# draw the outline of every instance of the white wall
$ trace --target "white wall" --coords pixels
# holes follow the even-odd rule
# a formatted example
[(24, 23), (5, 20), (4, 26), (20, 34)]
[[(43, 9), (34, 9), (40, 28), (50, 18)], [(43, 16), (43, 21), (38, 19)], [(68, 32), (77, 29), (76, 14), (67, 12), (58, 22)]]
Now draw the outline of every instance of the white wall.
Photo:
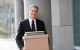
[(52, 33), (53, 37), (52, 35), (53, 39), (53, 50), (73, 50), (73, 27), (72, 22), (73, 24), (72, 19), (72, 0), (51, 0), (51, 4), (52, 16)]

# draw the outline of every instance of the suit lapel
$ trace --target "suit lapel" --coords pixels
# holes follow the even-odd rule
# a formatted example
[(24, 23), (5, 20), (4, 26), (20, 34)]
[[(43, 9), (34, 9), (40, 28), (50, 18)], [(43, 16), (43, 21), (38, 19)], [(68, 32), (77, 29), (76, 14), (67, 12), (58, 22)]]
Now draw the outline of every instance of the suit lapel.
[(31, 31), (32, 30), (30, 26), (29, 19), (26, 20), (27, 29), (29, 29)]
[(39, 24), (38, 19), (36, 19), (37, 31), (39, 30)]

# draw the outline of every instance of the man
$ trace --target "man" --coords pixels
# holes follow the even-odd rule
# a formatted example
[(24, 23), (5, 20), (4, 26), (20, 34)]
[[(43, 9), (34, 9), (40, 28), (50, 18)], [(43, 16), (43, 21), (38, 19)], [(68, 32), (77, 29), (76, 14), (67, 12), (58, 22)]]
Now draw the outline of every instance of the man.
[(37, 20), (38, 12), (39, 9), (37, 5), (31, 5), (29, 9), (29, 18), (24, 20), (25, 21), (20, 22), (20, 23), (17, 36), (16, 37), (16, 41), (18, 45), (18, 46), (20, 49), (21, 50), (25, 50), (24, 47), (24, 43), (22, 37), (23, 37), (25, 32), (38, 31), (44, 31), (46, 35), (46, 31), (45, 27), (44, 22), (38, 19)]

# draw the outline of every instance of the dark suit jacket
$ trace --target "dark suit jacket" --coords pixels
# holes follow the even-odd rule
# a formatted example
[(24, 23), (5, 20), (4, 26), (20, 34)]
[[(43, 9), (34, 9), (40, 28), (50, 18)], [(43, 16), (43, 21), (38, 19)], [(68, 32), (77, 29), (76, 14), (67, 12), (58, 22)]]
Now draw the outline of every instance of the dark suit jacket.
[[(20, 50), (24, 47), (24, 43), (22, 39), (22, 37), (23, 37), (25, 32), (31, 32), (32, 31), (30, 27), (29, 20), (30, 19), (27, 19), (21, 22), (20, 23), (17, 36), (16, 37), (16, 42), (18, 46), (20, 49)], [(46, 34), (46, 30), (45, 27), (44, 22), (38, 19), (36, 19), (37, 27), (37, 31), (45, 31), (45, 35)]]

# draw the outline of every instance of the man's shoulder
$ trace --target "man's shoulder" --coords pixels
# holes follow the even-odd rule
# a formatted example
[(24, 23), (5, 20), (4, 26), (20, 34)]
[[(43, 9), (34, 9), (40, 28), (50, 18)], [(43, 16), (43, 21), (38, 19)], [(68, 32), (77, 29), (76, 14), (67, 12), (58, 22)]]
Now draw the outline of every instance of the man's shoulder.
[(39, 22), (43, 23), (45, 22), (39, 19), (36, 19), (38, 23)]
[[(29, 19), (24, 19), (26, 20), (21, 21), (21, 23), (28, 23), (29, 21)], [(39, 19), (36, 19), (36, 21), (40, 23), (44, 23), (44, 21)]]
[(28, 19), (26, 19), (22, 21), (19, 23), (24, 23), (28, 22)]

